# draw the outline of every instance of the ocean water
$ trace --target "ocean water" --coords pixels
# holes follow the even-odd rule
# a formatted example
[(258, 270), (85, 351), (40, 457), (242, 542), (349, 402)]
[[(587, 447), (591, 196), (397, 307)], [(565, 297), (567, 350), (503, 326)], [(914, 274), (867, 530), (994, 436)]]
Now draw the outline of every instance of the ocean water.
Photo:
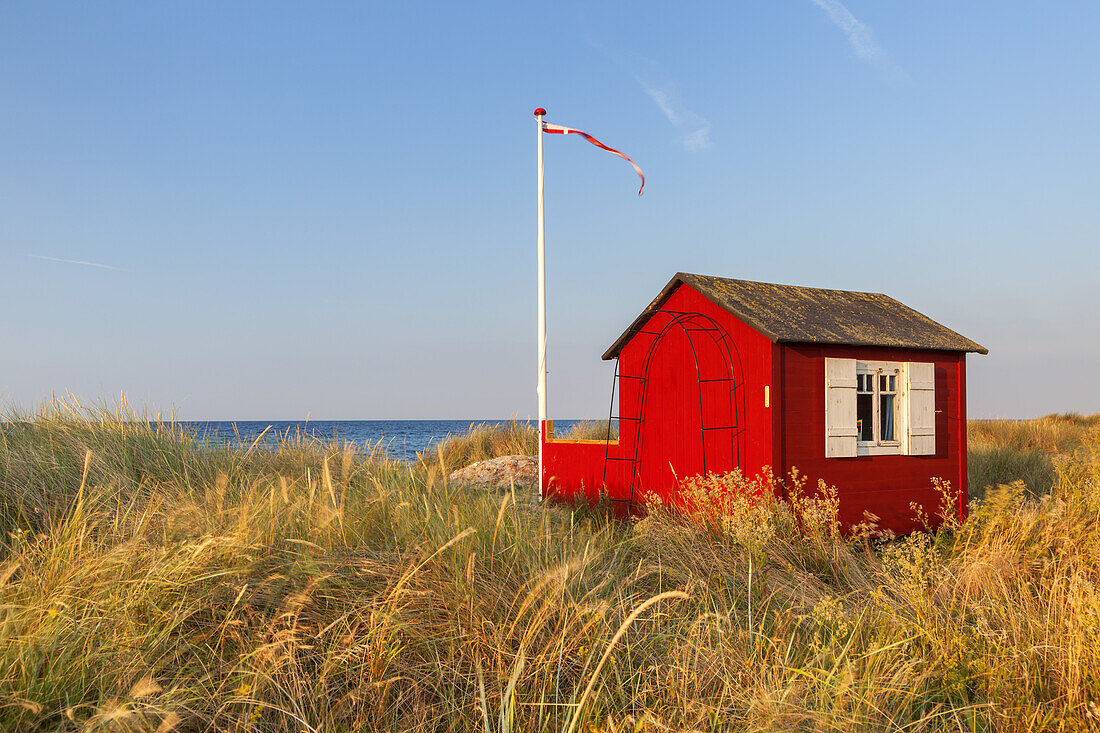
[[(458, 435), (467, 432), (471, 426), (483, 424), (510, 423), (510, 420), (345, 420), (337, 421), (312, 420), (308, 421), (180, 421), (180, 425), (195, 432), (201, 439), (248, 446), (263, 435), (256, 447), (271, 447), (282, 437), (299, 435), (327, 442), (331, 441), (352, 443), (360, 446), (380, 444), (389, 457), (398, 460), (413, 460), (416, 453), (431, 449), (449, 435)], [(555, 420), (555, 432), (562, 433), (581, 420)]]

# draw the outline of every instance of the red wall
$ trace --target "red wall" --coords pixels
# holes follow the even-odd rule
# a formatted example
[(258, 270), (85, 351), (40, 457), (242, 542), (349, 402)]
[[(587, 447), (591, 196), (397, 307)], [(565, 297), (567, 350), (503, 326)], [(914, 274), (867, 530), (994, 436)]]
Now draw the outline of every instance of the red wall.
[[(543, 495), (571, 503), (584, 499), (591, 503), (596, 501), (605, 478), (604, 471), (605, 450), (612, 456), (619, 456), (619, 443), (613, 443), (606, 447), (603, 443), (552, 440), (543, 444), (544, 478)], [(621, 462), (608, 460), (606, 481), (609, 487), (619, 487), (623, 486)]]
[[(604, 482), (609, 498), (619, 504), (640, 503), (648, 490), (667, 498), (674, 498), (676, 478), (702, 473), (705, 446), (706, 472), (726, 472), (739, 465), (750, 476), (773, 461), (772, 410), (764, 406), (764, 387), (773, 383), (773, 346), (769, 340), (686, 285), (679, 286), (661, 309), (702, 315), (686, 325), (690, 328), (708, 327), (712, 323), (724, 332), (732, 354), (737, 399), (731, 404), (728, 382), (703, 382), (701, 414), (697, 379), (723, 379), (728, 377), (726, 352), (703, 332), (691, 331), (691, 340), (677, 325), (669, 329), (650, 359), (639, 459), (631, 497), (631, 460), (615, 460), (634, 457), (639, 434), (637, 418), (642, 414), (642, 380), (634, 378), (646, 373), (646, 360), (655, 338), (651, 333), (638, 333), (623, 347), (619, 361), (619, 388), (620, 442), (607, 447), (606, 481), (603, 480), (605, 445), (551, 441), (544, 444), (546, 494), (573, 500), (582, 495), (593, 500)], [(659, 312), (641, 329), (646, 332), (660, 332), (675, 316)], [(741, 434), (736, 452), (728, 430), (700, 430), (704, 427), (727, 428), (735, 423)]]
[[(879, 516), (879, 526), (902, 534), (918, 529), (909, 502), (917, 502), (934, 518), (942, 501), (931, 482), (933, 476), (948, 480), (956, 494), (955, 511), (965, 519), (967, 488), (966, 468), (965, 353), (866, 347), (782, 345), (780, 357), (782, 404), (779, 410), (779, 430), (786, 436), (775, 457), (775, 465), (782, 466), (785, 475), (794, 467), (809, 477), (811, 487), (820, 479), (839, 488), (841, 521), (846, 526), (862, 521), (864, 509)], [(925, 456), (863, 456), (847, 458), (824, 457), (825, 395), (825, 357), (889, 361), (935, 361), (936, 454)]]

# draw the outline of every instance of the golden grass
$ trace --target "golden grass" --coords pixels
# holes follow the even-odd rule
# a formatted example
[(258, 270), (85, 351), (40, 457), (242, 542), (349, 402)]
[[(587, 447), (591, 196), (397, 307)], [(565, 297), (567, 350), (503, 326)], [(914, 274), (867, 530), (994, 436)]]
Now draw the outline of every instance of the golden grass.
[(654, 506), (646, 520), (627, 524), (561, 507), (531, 509), (508, 494), (477, 493), (445, 484), (443, 470), (471, 455), (528, 445), (506, 431), (484, 441), (470, 434), (464, 447), (444, 446), (444, 458), (397, 465), (376, 451), (288, 438), (270, 452), (203, 444), (174, 426), (55, 406), (23, 424), (0, 424), (3, 554), (0, 566), (0, 728), (7, 730), (453, 731), (828, 730), (1087, 730), (1100, 720), (1100, 428), (1083, 436), (1075, 454), (1058, 461), (1052, 491), (1039, 499), (1015, 485), (995, 490), (963, 526), (880, 546), (840, 537), (831, 524), (828, 497), (809, 494), (799, 509), (753, 499), (759, 480), (730, 476), (699, 485), (693, 515)]
[(609, 429), (608, 421), (586, 420), (574, 424), (566, 431), (556, 437), (578, 440), (618, 440), (618, 425), (612, 424)]
[(515, 420), (504, 423), (484, 423), (471, 426), (465, 433), (447, 436), (441, 444), (433, 451), (429, 451), (419, 456), (420, 463), (442, 464), (449, 471), (453, 471), (475, 462), (505, 455), (536, 455), (538, 451), (538, 437), (534, 426), (529, 423)]
[[(418, 462), (422, 465), (426, 464), (443, 465), (447, 471), (453, 471), (479, 461), (507, 455), (536, 455), (538, 451), (538, 439), (535, 427), (530, 423), (513, 420), (500, 423), (482, 423), (473, 425), (464, 433), (447, 435), (443, 441), (433, 449), (418, 455)], [(581, 421), (555, 437), (574, 439), (605, 439), (608, 434), (608, 423), (597, 421)], [(611, 439), (617, 439), (617, 429), (613, 426), (611, 432)]]
[(989, 487), (1022, 480), (1033, 493), (1040, 494), (1048, 492), (1056, 479), (1055, 462), (1059, 457), (1072, 454), (1083, 446), (1089, 434), (1100, 427), (1100, 414), (1086, 416), (1070, 413), (1027, 420), (973, 420), (968, 423), (968, 459), (970, 494), (972, 498), (981, 498)]
[(1085, 416), (1075, 413), (1055, 414), (1028, 420), (973, 420), (968, 423), (968, 439), (972, 444), (991, 445), (1018, 450), (1037, 449), (1053, 453), (1070, 453), (1080, 447), (1091, 431), (1100, 426), (1100, 414)]

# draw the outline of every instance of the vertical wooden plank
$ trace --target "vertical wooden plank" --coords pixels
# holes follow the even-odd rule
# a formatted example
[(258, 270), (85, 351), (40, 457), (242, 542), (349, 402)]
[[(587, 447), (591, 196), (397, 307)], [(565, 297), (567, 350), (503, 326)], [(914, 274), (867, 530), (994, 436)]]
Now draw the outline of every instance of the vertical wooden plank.
[(856, 453), (857, 432), (856, 385), (856, 361), (851, 358), (825, 358), (825, 387), (826, 391), (825, 410), (825, 457), (854, 457)]
[(909, 455), (936, 455), (935, 375), (935, 363), (914, 361), (908, 364), (908, 401)]
[(966, 394), (966, 353), (959, 353), (958, 358), (957, 379), (958, 423), (954, 429), (958, 431), (957, 441), (959, 446), (956, 451), (958, 468), (957, 472), (958, 500), (958, 515), (960, 521), (965, 521), (968, 516), (968, 448)]
[(786, 402), (785, 348), (783, 344), (771, 344), (771, 386), (769, 423), (772, 431), (772, 448), (770, 462), (776, 477), (782, 478), (787, 471), (785, 457), (785, 434), (784, 421)]

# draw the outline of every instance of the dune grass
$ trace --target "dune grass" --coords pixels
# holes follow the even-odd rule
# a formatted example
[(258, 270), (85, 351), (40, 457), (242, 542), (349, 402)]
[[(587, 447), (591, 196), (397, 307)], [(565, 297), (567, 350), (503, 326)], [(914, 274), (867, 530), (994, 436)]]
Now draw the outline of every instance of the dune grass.
[(618, 427), (613, 422), (610, 426), (606, 420), (586, 420), (576, 423), (557, 437), (568, 439), (595, 440), (618, 440)]
[(1061, 456), (1069, 455), (1081, 449), (1090, 433), (1100, 427), (1100, 414), (1085, 416), (1073, 413), (1052, 415), (1030, 420), (973, 420), (968, 423), (968, 472), (971, 498), (981, 498), (989, 487), (1021, 481), (1037, 496), (1050, 491), (1056, 479), (1055, 461)]
[(1088, 730), (1100, 720), (1100, 428), (1082, 434), (1078, 448), (1055, 462), (1051, 493), (1038, 498), (1018, 484), (993, 490), (964, 525), (880, 546), (838, 536), (827, 496), (804, 490), (797, 506), (749, 499), (765, 477), (728, 476), (699, 486), (690, 516), (655, 506), (642, 522), (621, 523), (588, 511), (527, 507), (509, 494), (475, 493), (447, 485), (449, 462), (528, 446), (519, 430), (464, 436), (465, 446), (443, 446), (443, 460), (391, 463), (378, 448), (286, 439), (267, 452), (203, 443), (176, 426), (56, 405), (22, 423), (0, 424), (0, 553), (0, 727), (6, 730), (455, 731), (828, 730)]
[[(430, 463), (443, 466), (450, 472), (479, 461), (506, 455), (536, 455), (538, 451), (538, 437), (533, 424), (514, 420), (509, 422), (474, 424), (464, 433), (449, 435), (434, 448), (418, 455), (418, 461), (421, 465)], [(574, 424), (569, 429), (556, 434), (557, 438), (603, 440), (609, 435), (607, 422), (585, 420)], [(618, 437), (617, 427), (613, 425), (610, 432), (611, 440)]]
[(453, 471), (475, 462), (505, 455), (536, 455), (538, 451), (538, 434), (531, 423), (514, 420), (502, 423), (485, 423), (473, 425), (464, 433), (448, 436), (433, 449), (419, 455), (418, 459), (421, 464), (441, 465), (448, 471)]

